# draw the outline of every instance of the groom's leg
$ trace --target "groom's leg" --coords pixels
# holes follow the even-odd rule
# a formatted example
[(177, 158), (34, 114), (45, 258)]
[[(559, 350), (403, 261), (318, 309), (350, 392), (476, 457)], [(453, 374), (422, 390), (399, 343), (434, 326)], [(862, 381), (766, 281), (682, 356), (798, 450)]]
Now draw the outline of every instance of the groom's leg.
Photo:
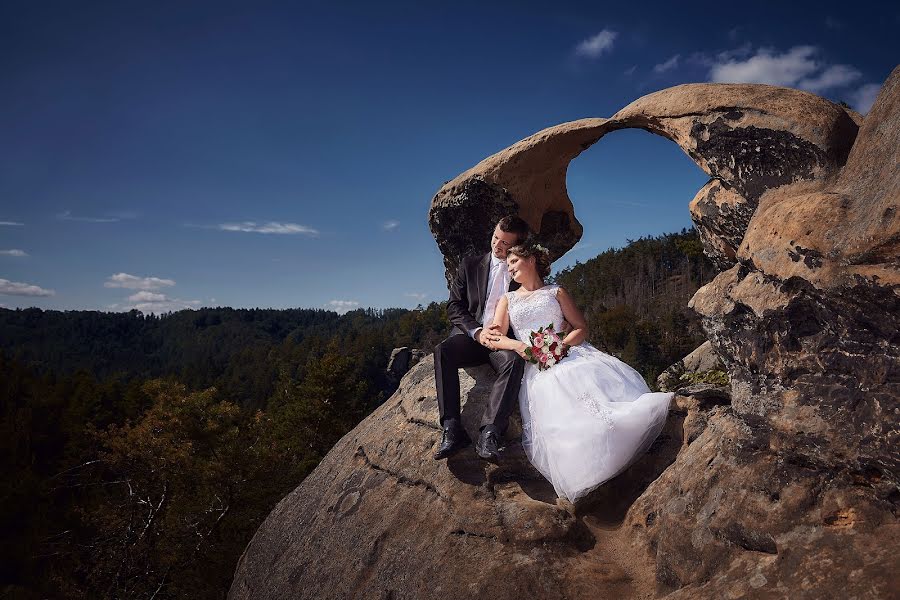
[(481, 427), (492, 425), (496, 426), (501, 435), (505, 434), (509, 420), (518, 398), (518, 394), (524, 370), (525, 362), (516, 352), (509, 350), (490, 351), (489, 361), (497, 374), (497, 379), (491, 391), (488, 403), (484, 410)]
[(439, 410), (439, 425), (443, 427), (444, 419), (449, 418), (460, 419), (460, 383), (458, 369), (483, 364), (488, 361), (489, 350), (467, 335), (458, 333), (451, 336), (436, 346), (434, 352), (435, 376)]

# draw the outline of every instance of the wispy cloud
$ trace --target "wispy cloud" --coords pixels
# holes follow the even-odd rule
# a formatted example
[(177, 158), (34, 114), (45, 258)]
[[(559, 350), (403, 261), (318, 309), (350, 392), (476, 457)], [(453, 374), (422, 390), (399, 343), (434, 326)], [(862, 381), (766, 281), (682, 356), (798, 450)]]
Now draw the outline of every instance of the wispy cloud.
[(108, 304), (107, 309), (114, 311), (128, 311), (136, 309), (146, 314), (159, 314), (187, 309), (197, 309), (205, 304), (200, 300), (187, 300), (170, 296), (164, 293), (151, 291), (162, 287), (175, 286), (175, 280), (152, 277), (138, 277), (124, 273), (119, 273), (112, 276), (104, 283), (104, 287), (140, 290), (126, 297), (125, 302)]
[(0, 221), (0, 226), (24, 226), (24, 224), (20, 222), (8, 221)]
[(860, 79), (862, 75), (858, 70), (851, 66), (847, 65), (838, 64), (829, 66), (815, 76), (803, 79), (797, 84), (799, 88), (816, 93), (835, 88), (844, 87)]
[(655, 73), (663, 73), (667, 71), (671, 70), (677, 67), (680, 59), (680, 54), (676, 54), (664, 62), (657, 64), (652, 68)]
[(57, 219), (84, 222), (93, 222), (97, 223), (106, 222), (116, 222), (121, 219), (117, 217), (85, 217), (72, 215), (70, 210), (66, 210), (56, 215)]
[(873, 105), (882, 86), (878, 84), (869, 83), (862, 86), (850, 94), (851, 103), (856, 110), (862, 114), (867, 114)]
[(576, 56), (591, 58), (598, 58), (605, 52), (611, 51), (613, 45), (618, 33), (608, 29), (604, 29), (591, 37), (581, 42), (576, 46), (575, 51)]
[(400, 224), (399, 221), (393, 220), (388, 220), (381, 225), (385, 231), (392, 231), (398, 228)]
[[(786, 86), (796, 85), (800, 80), (810, 76), (819, 69), (819, 63), (814, 59), (818, 49), (812, 46), (796, 46), (784, 53), (778, 53), (769, 48), (760, 48), (756, 54), (745, 60), (737, 60), (729, 58), (721, 62), (715, 62), (710, 69), (709, 78), (714, 82), (749, 83), (763, 83)], [(719, 58), (724, 58), (720, 53)]]
[(20, 257), (29, 256), (26, 252), (20, 249), (11, 249), (7, 250), (0, 250), (0, 255), (3, 255)]
[(237, 223), (222, 223), (217, 226), (220, 230), (227, 231), (249, 232), (267, 234), (302, 234), (312, 236), (317, 236), (319, 231), (311, 227), (304, 225), (293, 223), (283, 223), (274, 221), (270, 221), (265, 223), (259, 223), (252, 221), (245, 221)]
[(349, 311), (358, 308), (360, 303), (358, 301), (350, 300), (332, 300), (325, 306), (340, 314), (344, 314)]
[(163, 302), (167, 301), (167, 297), (165, 294), (146, 291), (140, 291), (128, 297), (129, 302)]
[(631, 77), (635, 72), (637, 67), (637, 65), (633, 65), (633, 66), (629, 68), (624, 71), (624, 75)]
[(709, 79), (714, 82), (751, 83), (762, 83), (794, 87), (816, 93), (846, 86), (858, 80), (862, 75), (859, 70), (850, 65), (842, 64), (829, 64), (819, 58), (820, 51), (816, 46), (794, 46), (785, 52), (780, 53), (770, 48), (760, 48), (750, 57), (740, 60), (735, 58), (733, 53), (720, 53), (710, 66)]
[[(821, 51), (817, 46), (801, 45), (782, 52), (766, 47), (758, 48), (755, 53), (745, 51), (746, 46), (733, 51), (719, 53), (714, 59), (705, 59), (709, 70), (709, 80), (713, 82), (760, 83), (792, 87), (819, 94), (829, 93), (833, 95), (838, 90), (844, 90), (849, 96), (855, 109), (862, 113), (868, 112), (881, 85), (868, 83), (852, 91), (846, 91), (852, 85), (856, 85), (864, 77), (858, 68), (847, 64), (831, 64), (821, 58)], [(699, 55), (701, 63), (704, 55)]]
[(410, 298), (420, 302), (424, 300), (429, 296), (426, 293), (408, 292), (403, 295)]
[(104, 283), (104, 287), (111, 288), (120, 288), (142, 290), (154, 290), (163, 287), (174, 286), (176, 281), (169, 279), (165, 279), (154, 277), (140, 277), (124, 273), (118, 273), (109, 277)]
[(0, 294), (7, 295), (38, 297), (56, 295), (54, 290), (45, 289), (33, 284), (17, 282), (13, 282), (6, 279), (0, 279)]
[(591, 242), (584, 242), (582, 241), (577, 243), (571, 248), (569, 252), (578, 253), (589, 249), (595, 246), (595, 244)]

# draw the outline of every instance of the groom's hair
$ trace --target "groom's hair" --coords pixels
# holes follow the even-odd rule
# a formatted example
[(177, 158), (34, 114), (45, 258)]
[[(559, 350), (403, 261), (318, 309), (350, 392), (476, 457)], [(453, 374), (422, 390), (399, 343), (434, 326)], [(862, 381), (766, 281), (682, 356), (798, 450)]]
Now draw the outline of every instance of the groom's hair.
[(522, 243), (528, 237), (530, 230), (528, 223), (518, 216), (513, 214), (503, 217), (498, 223), (500, 229), (505, 232), (517, 234), (518, 239), (518, 243)]

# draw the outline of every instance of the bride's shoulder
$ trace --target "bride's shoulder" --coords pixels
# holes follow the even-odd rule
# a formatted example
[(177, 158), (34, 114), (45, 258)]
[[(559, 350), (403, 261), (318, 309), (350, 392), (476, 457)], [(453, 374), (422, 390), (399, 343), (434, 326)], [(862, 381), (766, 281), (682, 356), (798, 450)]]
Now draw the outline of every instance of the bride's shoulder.
[(547, 286), (546, 290), (558, 296), (561, 290), (564, 294), (566, 292), (565, 291), (563, 287), (557, 284), (551, 284)]
[(552, 292), (554, 296), (557, 300), (571, 300), (571, 296), (566, 288), (560, 285), (552, 285)]

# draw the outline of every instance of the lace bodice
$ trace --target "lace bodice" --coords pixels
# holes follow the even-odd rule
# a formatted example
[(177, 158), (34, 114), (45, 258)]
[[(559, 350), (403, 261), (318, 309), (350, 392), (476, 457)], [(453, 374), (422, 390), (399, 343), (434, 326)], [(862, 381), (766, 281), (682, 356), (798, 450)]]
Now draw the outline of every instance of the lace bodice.
[(531, 333), (542, 327), (552, 324), (556, 331), (560, 331), (564, 319), (561, 307), (556, 297), (559, 286), (555, 285), (547, 285), (522, 298), (516, 291), (506, 292), (509, 308), (510, 325), (517, 339), (527, 343)]

